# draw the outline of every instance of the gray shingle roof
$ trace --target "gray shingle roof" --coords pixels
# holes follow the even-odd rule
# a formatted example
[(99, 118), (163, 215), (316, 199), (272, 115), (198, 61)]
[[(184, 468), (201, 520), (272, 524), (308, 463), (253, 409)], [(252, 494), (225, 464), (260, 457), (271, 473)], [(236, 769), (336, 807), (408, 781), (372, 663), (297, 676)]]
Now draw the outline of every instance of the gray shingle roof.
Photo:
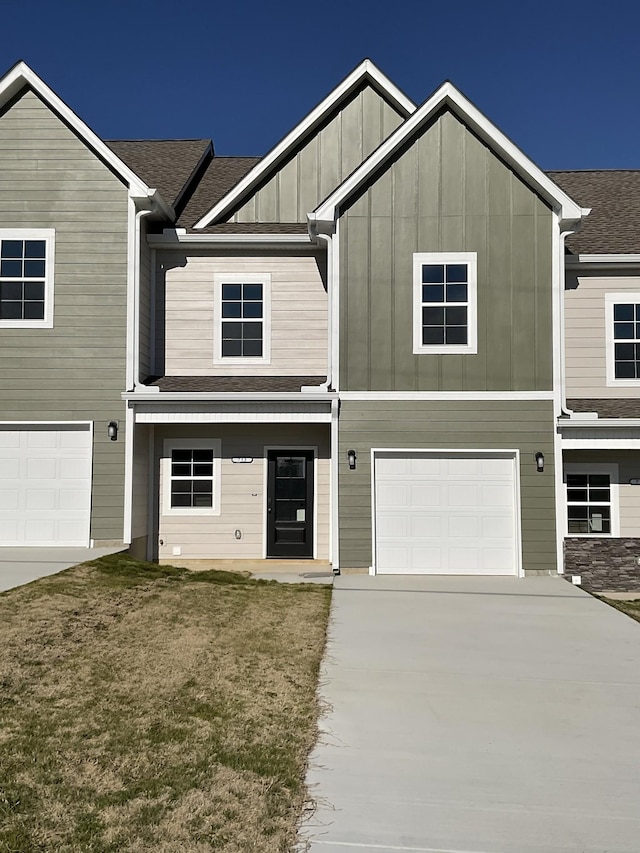
[(571, 252), (578, 254), (595, 254), (640, 253), (640, 170), (591, 170), (587, 171), (551, 171), (547, 173), (565, 192), (579, 204), (593, 209), (576, 234), (567, 239), (567, 246)]
[[(190, 228), (203, 216), (243, 177), (262, 159), (258, 157), (214, 157), (203, 174), (195, 191), (187, 203), (177, 222), (178, 227)], [(204, 229), (204, 233), (208, 233), (210, 229)]]
[(567, 404), (568, 408), (576, 412), (597, 412), (600, 418), (640, 418), (640, 398), (581, 398), (579, 399), (568, 399)]
[(148, 186), (158, 189), (163, 199), (170, 205), (174, 205), (199, 164), (211, 148), (211, 141), (206, 139), (193, 140), (107, 140), (106, 143), (116, 155), (128, 165)]
[(148, 380), (146, 384), (153, 387), (159, 387), (162, 392), (248, 392), (281, 393), (300, 392), (302, 386), (318, 386), (326, 381), (326, 376), (230, 376), (226, 377), (218, 376), (166, 376)]

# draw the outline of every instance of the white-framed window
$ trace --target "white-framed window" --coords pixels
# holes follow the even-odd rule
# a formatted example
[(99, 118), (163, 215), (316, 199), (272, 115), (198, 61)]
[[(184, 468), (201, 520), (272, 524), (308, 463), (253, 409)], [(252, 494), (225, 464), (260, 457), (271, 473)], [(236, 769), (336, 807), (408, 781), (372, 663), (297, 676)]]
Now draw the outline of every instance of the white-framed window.
[(640, 386), (640, 292), (629, 293), (607, 293), (605, 299), (606, 343), (607, 347), (606, 370), (607, 386)]
[(457, 253), (414, 253), (413, 258), (413, 354), (472, 354), (477, 352), (477, 253), (461, 252)]
[(217, 439), (170, 439), (164, 441), (163, 466), (163, 515), (220, 515), (220, 475), (221, 441)]
[(567, 525), (567, 536), (585, 536), (608, 537), (619, 536), (618, 466), (601, 463), (571, 463), (564, 466)]
[(214, 364), (265, 364), (270, 362), (271, 277), (269, 274), (235, 273), (233, 274), (215, 274), (214, 279), (214, 315), (215, 319), (214, 342)]
[(54, 255), (55, 229), (0, 229), (0, 328), (53, 328)]

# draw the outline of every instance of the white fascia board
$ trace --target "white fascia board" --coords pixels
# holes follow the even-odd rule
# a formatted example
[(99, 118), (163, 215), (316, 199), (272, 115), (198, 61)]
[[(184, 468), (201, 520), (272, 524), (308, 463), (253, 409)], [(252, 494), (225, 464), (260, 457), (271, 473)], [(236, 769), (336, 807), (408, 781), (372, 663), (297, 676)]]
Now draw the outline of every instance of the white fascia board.
[(20, 61), (10, 69), (0, 81), (0, 106), (2, 106), (27, 86), (31, 88), (77, 133), (79, 137), (103, 159), (129, 187), (131, 196), (135, 198), (156, 198), (159, 206), (171, 210), (158, 195), (156, 190), (151, 188), (138, 177), (76, 114), (68, 105), (63, 102), (25, 62)]
[(640, 266), (640, 254), (628, 253), (630, 254), (616, 253), (610, 254), (583, 254), (575, 256), (568, 256), (565, 261), (567, 268), (579, 268), (587, 266), (600, 267), (607, 267), (614, 266), (618, 268), (628, 268)]
[(296, 412), (292, 413), (282, 412), (237, 413), (233, 412), (202, 412), (192, 413), (170, 412), (135, 412), (135, 422), (156, 424), (161, 423), (183, 424), (206, 423), (241, 423), (245, 424), (266, 423), (331, 423), (331, 413), (329, 409), (325, 412)]
[(147, 392), (135, 391), (133, 392), (124, 392), (120, 395), (123, 400), (134, 404), (138, 402), (161, 404), (166, 402), (199, 403), (204, 401), (227, 402), (285, 401), (302, 403), (307, 402), (328, 402), (339, 397), (336, 393), (326, 392), (311, 393), (255, 392), (236, 393), (224, 392)]
[(307, 247), (317, 251), (317, 244), (312, 241), (308, 233), (291, 234), (186, 234), (179, 229), (174, 230), (165, 229), (162, 234), (149, 234), (147, 239), (150, 246), (166, 248), (180, 248), (186, 245), (196, 248), (207, 248), (213, 245), (219, 248), (257, 245), (256, 246), (267, 246), (272, 245), (281, 248), (293, 247), (298, 250), (302, 247)]
[(393, 133), (317, 208), (310, 218), (310, 224), (315, 224), (318, 229), (324, 231), (328, 225), (334, 222), (337, 208), (368, 179), (369, 175), (388, 159), (442, 107), (448, 106), (472, 128), (476, 134), (546, 200), (558, 211), (562, 224), (579, 222), (590, 211), (578, 205), (565, 193), (459, 91), (450, 82), (446, 82)]
[(569, 419), (563, 418), (558, 420), (558, 430), (569, 429), (618, 429), (640, 428), (640, 419), (636, 418), (615, 418)]
[(640, 449), (640, 438), (636, 439), (629, 438), (617, 439), (603, 439), (599, 440), (589, 439), (581, 439), (563, 438), (561, 442), (562, 450), (592, 450), (596, 451), (609, 450), (636, 450)]
[(206, 227), (225, 214), (247, 193), (253, 189), (264, 177), (267, 172), (279, 164), (300, 141), (303, 137), (319, 124), (330, 110), (362, 82), (368, 79), (377, 91), (393, 104), (398, 110), (408, 116), (415, 112), (417, 106), (377, 68), (371, 60), (365, 59), (317, 106), (304, 119), (249, 171), (247, 175), (204, 216), (193, 227), (197, 229)]

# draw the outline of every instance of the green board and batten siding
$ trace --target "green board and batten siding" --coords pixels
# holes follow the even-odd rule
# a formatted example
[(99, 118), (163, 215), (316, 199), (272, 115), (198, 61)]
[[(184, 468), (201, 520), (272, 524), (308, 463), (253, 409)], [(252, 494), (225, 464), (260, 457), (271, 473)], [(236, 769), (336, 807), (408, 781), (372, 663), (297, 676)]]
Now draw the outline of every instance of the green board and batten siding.
[[(366, 402), (343, 401), (341, 405), (339, 451), (340, 565), (344, 568), (366, 568), (372, 564), (372, 514), (370, 448), (441, 449), (459, 450), (480, 449), (520, 449), (521, 503), (523, 568), (525, 572), (556, 571), (553, 414), (553, 403), (549, 401), (387, 401)], [(537, 473), (534, 456), (538, 450), (546, 456), (544, 473)], [(347, 452), (351, 447), (357, 450), (356, 470), (348, 470)]]
[[(341, 390), (507, 391), (552, 390), (552, 297), (551, 292), (552, 214), (547, 205), (450, 112), (445, 112), (429, 125), (345, 210), (340, 219), (341, 333), (340, 382)], [(478, 355), (414, 355), (412, 349), (412, 260), (414, 252), (448, 252), (478, 252)]]
[(241, 222), (306, 222), (308, 214), (344, 180), (403, 120), (403, 116), (368, 84), (357, 90), (349, 99), (339, 105), (318, 130), (303, 141), (298, 148), (274, 175), (236, 212), (230, 221)]
[[(0, 329), (0, 396), (2, 421), (95, 421), (91, 536), (96, 540), (122, 540), (123, 526), (125, 407), (120, 397), (125, 385), (127, 231), (127, 188), (31, 90), (26, 91), (0, 114), (0, 228), (56, 228), (54, 329)], [(113, 419), (120, 421), (119, 441), (112, 442), (107, 439), (107, 423)]]

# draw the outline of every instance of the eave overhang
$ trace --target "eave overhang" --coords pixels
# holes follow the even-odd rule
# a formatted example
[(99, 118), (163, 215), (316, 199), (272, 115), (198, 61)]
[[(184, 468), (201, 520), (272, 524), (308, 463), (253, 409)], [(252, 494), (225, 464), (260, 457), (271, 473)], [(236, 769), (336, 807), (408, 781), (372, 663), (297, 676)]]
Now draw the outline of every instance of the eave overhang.
[(261, 248), (270, 247), (281, 249), (291, 249), (298, 250), (307, 248), (316, 251), (317, 247), (312, 241), (309, 234), (250, 234), (198, 234), (188, 233), (183, 229), (165, 229), (162, 234), (149, 234), (147, 238), (150, 245), (154, 247), (167, 249), (188, 246), (192, 248), (236, 248), (240, 246), (249, 248), (253, 246)]

